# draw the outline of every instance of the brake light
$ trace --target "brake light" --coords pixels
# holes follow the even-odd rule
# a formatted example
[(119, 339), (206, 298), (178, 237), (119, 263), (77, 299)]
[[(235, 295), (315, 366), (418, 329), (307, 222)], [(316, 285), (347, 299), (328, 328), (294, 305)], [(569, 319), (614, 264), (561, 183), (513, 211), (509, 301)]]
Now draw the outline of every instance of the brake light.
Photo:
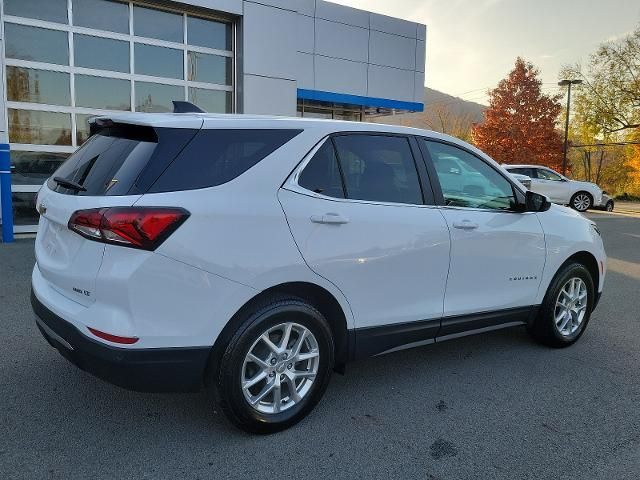
[(188, 218), (189, 212), (181, 208), (165, 207), (111, 207), (76, 211), (71, 217), (68, 223), (69, 229), (89, 239), (100, 242), (147, 250), (154, 250)]

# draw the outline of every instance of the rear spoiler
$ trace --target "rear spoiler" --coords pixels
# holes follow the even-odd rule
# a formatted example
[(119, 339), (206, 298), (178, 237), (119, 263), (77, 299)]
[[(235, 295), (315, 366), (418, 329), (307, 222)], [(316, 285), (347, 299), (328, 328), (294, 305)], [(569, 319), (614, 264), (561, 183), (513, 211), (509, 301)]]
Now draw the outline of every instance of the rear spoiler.
[[(150, 117), (146, 117), (146, 113), (123, 112), (122, 114), (114, 115), (115, 119), (105, 116), (97, 115), (88, 119), (90, 130), (90, 136), (105, 128), (112, 127), (117, 124), (136, 124), (153, 126), (157, 118), (154, 118), (154, 121), (148, 121)], [(172, 113), (207, 113), (193, 103), (179, 100), (172, 101), (174, 107)], [(200, 128), (202, 123), (199, 125), (194, 125), (190, 128)], [(137, 117), (136, 121), (132, 119)], [(140, 121), (143, 117), (144, 121)]]

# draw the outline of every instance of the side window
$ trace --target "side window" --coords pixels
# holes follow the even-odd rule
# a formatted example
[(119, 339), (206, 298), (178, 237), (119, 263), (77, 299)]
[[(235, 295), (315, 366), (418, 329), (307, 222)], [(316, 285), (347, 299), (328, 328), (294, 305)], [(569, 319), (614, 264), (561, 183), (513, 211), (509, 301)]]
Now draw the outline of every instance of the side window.
[(305, 167), (298, 179), (298, 184), (302, 187), (311, 191), (324, 195), (337, 198), (344, 198), (344, 193), (336, 155), (330, 138), (324, 143)]
[(540, 179), (556, 181), (560, 181), (563, 179), (557, 174), (549, 170), (539, 168), (538, 170), (537, 168), (537, 178)]
[(519, 174), (529, 176), (530, 178), (534, 178), (533, 169), (529, 168), (508, 168), (507, 170), (511, 173)]
[[(423, 141), (436, 168), (436, 172), (441, 186), (446, 205), (474, 208), (505, 210), (512, 209), (515, 205), (516, 201), (511, 183), (493, 168), (479, 158), (463, 150), (453, 146), (433, 141), (421, 140)], [(450, 164), (455, 163), (457, 168), (438, 169), (437, 164)]]
[(148, 193), (205, 188), (221, 185), (232, 180), (241, 175), (302, 132), (302, 130), (270, 129), (201, 129), (195, 136), (162, 173)]
[(422, 193), (415, 163), (408, 139), (404, 137), (379, 135), (354, 134), (334, 136), (338, 157), (344, 177), (347, 198), (372, 201), (414, 204), (423, 204)]

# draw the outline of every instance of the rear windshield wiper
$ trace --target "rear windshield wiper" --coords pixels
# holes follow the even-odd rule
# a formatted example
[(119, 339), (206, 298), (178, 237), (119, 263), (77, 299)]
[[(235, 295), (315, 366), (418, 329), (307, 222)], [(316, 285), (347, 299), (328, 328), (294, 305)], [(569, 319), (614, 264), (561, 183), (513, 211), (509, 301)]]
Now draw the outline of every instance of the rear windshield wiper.
[(87, 191), (87, 189), (83, 186), (71, 180), (61, 177), (57, 176), (52, 179), (58, 184), (66, 188), (78, 191)]

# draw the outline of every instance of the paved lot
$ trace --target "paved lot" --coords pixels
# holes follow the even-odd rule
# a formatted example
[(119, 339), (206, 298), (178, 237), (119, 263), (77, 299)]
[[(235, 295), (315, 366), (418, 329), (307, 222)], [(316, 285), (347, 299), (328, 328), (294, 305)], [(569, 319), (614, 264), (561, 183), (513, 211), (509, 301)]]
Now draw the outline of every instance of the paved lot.
[(556, 351), (533, 344), (521, 327), (398, 353), (349, 365), (346, 376), (335, 375), (323, 401), (312, 415), (292, 430), (268, 437), (249, 436), (231, 428), (209, 404), (206, 394), (160, 395), (131, 393), (95, 379), (68, 363), (42, 339), (33, 322), (28, 301), (32, 240), (0, 248), (0, 478), (181, 478), (416, 478), (427, 479), (542, 478), (637, 479), (640, 473), (640, 219), (619, 215), (593, 214), (601, 228), (611, 263), (604, 297), (581, 341), (572, 348)]

